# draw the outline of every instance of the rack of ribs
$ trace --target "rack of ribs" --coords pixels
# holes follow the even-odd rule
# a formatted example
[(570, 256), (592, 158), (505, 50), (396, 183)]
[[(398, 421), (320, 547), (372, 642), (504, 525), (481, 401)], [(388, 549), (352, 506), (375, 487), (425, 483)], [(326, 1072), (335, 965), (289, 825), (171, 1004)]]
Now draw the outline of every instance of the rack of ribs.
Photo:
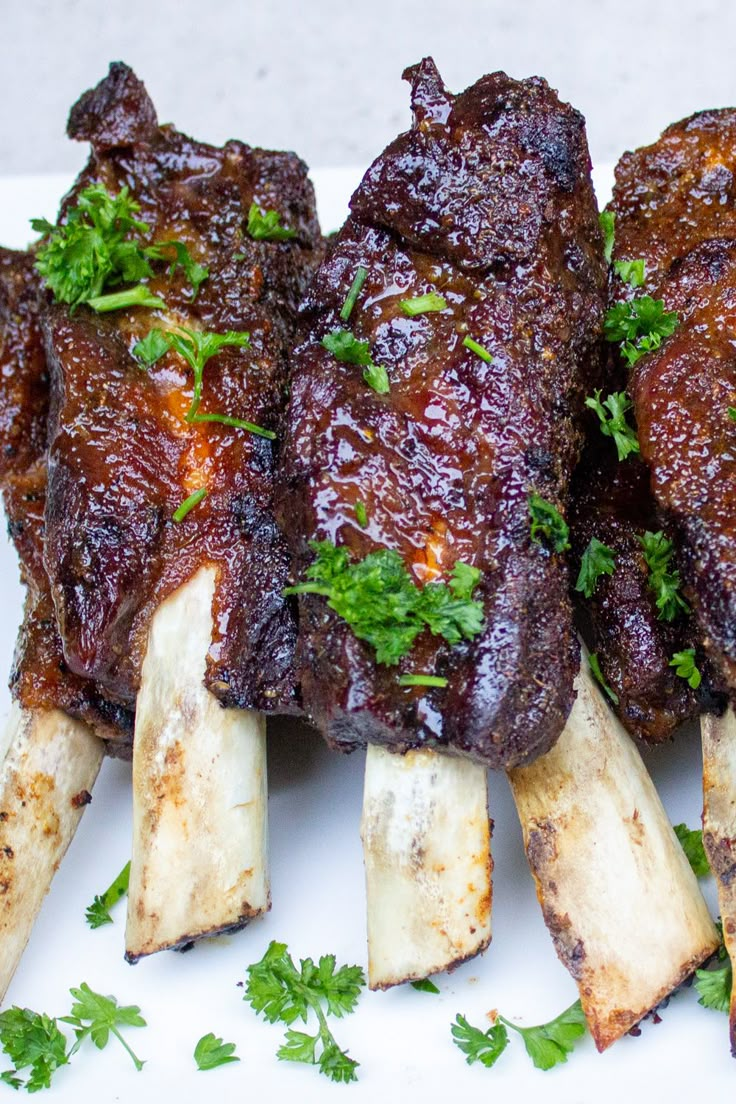
[[(621, 1035), (714, 949), (716, 936), (702, 898), (637, 753), (584, 672), (573, 687), (579, 660), (569, 598), (562, 523), (581, 440), (583, 399), (598, 379), (605, 275), (583, 120), (538, 78), (518, 82), (494, 73), (456, 97), (447, 92), (431, 59), (406, 71), (412, 87), (413, 124), (371, 166), (351, 201), (351, 214), (310, 286), (292, 369), (277, 509), (292, 550), (300, 612), (297, 665), (305, 707), (332, 746), (347, 751), (368, 745), (363, 823), (367, 879), (370, 984), (379, 988), (432, 971), (484, 948), (491, 933), (481, 908), (490, 895), (488, 838), (480, 828), (487, 767), (508, 769), (541, 901), (560, 956), (577, 980), (591, 1029), (601, 1049)], [(393, 611), (449, 598), (482, 601), (482, 620), (449, 633), (431, 615), (400, 648), (391, 636)], [(465, 798), (457, 796), (457, 764), (466, 768)]]

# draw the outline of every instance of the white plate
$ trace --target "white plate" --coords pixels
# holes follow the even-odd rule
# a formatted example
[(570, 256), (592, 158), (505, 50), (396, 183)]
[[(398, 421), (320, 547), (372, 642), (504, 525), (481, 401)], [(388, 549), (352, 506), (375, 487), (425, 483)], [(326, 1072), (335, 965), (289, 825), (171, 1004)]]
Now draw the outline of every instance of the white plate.
[[(533, 1068), (517, 1038), (493, 1070), (468, 1065), (451, 1040), (450, 1025), (458, 1011), (480, 1026), (494, 1007), (527, 1024), (546, 1021), (576, 999), (576, 987), (556, 957), (538, 907), (508, 786), (503, 775), (490, 776), (490, 809), (494, 822), (493, 942), (485, 955), (438, 979), (440, 996), (403, 989), (364, 995), (355, 1014), (334, 1024), (336, 1039), (360, 1062), (358, 1084), (336, 1087), (312, 1069), (275, 1060), (283, 1029), (263, 1023), (241, 999), (245, 967), (261, 957), (271, 939), (286, 941), (295, 957), (335, 952), (339, 962), (366, 964), (364, 893), (359, 827), (364, 756), (330, 754), (315, 735), (294, 723), (270, 725), (269, 777), (273, 907), (270, 914), (240, 933), (201, 944), (188, 954), (160, 953), (132, 968), (123, 961), (124, 903), (116, 907), (114, 924), (91, 932), (84, 923), (84, 908), (108, 885), (130, 855), (129, 766), (107, 760), (79, 830), (46, 901), (6, 1000), (59, 1016), (69, 1011), (68, 988), (86, 980), (92, 988), (140, 1005), (149, 1027), (129, 1032), (132, 1046), (148, 1062), (140, 1075), (113, 1041), (103, 1053), (86, 1044), (71, 1066), (56, 1074), (50, 1098), (60, 1102), (117, 1101), (158, 1104), (165, 1098), (191, 1104), (207, 1093), (224, 1102), (271, 1098), (316, 1102), (331, 1099), (434, 1102), (453, 1097), (506, 1101), (543, 1092), (546, 1104), (619, 1101), (623, 1092), (638, 1102), (656, 1082), (656, 1098), (678, 1100), (733, 1081), (736, 1069), (728, 1054), (727, 1017), (700, 1007), (692, 990), (679, 993), (662, 1013), (661, 1024), (645, 1024), (640, 1038), (626, 1037), (601, 1057), (586, 1037), (565, 1065), (545, 1074)], [(672, 821), (698, 825), (701, 811), (699, 741), (694, 730), (647, 757)], [(29, 240), (28, 219), (35, 214), (54, 218), (60, 195), (71, 182), (66, 176), (0, 179), (0, 243), (21, 247)], [(9, 668), (22, 603), (14, 552), (7, 543), (0, 548), (0, 672)], [(314, 173), (323, 228), (339, 227), (359, 171), (326, 170)], [(196, 1041), (209, 1030), (235, 1043), (242, 1062), (205, 1073), (197, 1071), (191, 1055)], [(607, 196), (611, 173), (598, 173), (598, 194)], [(8, 695), (3, 685), (0, 713), (7, 711)], [(715, 910), (714, 886), (705, 887)]]

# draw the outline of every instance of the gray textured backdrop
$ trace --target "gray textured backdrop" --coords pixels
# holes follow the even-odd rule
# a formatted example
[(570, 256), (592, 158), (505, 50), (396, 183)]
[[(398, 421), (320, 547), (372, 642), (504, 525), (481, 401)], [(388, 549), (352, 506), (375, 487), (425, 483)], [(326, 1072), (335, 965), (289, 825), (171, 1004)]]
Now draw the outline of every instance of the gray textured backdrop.
[(408, 122), (407, 93), (400, 79), (402, 67), (431, 52), (451, 88), (460, 89), (486, 71), (502, 67), (517, 77), (541, 73), (587, 116), (594, 160), (615, 160), (623, 149), (653, 139), (666, 124), (698, 108), (736, 103), (736, 7), (731, 0), (706, 0), (700, 3), (556, 0), (441, 0), (311, 0), (245, 0), (127, 0), (99, 3), (88, 0), (0, 0), (0, 174), (75, 169), (83, 154), (63, 137), (67, 110), (79, 93), (102, 77), (110, 60), (125, 59), (148, 84), (161, 116), (202, 139), (241, 138), (255, 144), (297, 149), (311, 165), (365, 164)]

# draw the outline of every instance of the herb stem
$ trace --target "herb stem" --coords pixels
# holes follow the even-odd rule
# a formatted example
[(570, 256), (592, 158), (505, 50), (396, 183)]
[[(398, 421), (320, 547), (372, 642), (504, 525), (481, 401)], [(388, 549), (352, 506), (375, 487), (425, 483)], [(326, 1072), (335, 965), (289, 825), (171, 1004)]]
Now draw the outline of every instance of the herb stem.
[(482, 360), (487, 363), (490, 363), (494, 360), (490, 352), (483, 346), (467, 335), (462, 343), (465, 348), (467, 348), (473, 352)]
[(340, 311), (340, 316), (341, 320), (347, 322), (351, 314), (368, 274), (368, 270), (363, 266), (358, 266), (348, 294)]
[(115, 1025), (110, 1025), (110, 1029), (128, 1053), (134, 1063), (136, 1069), (139, 1073), (143, 1068), (144, 1062), (140, 1060), (126, 1041)]
[(206, 496), (207, 492), (206, 488), (201, 487), (188, 496), (179, 506), (172, 516), (172, 520), (177, 523), (181, 522), (193, 508), (197, 506)]
[(160, 298), (152, 294), (147, 286), (143, 284), (139, 284), (131, 288), (91, 298), (86, 301), (91, 308), (99, 314), (132, 307), (144, 307), (152, 309), (166, 309), (166, 303)]
[[(236, 417), (224, 415), (204, 413), (200, 414), (195, 411), (192, 415), (191, 408), (185, 419), (192, 423), (217, 423), (233, 427), (245, 429), (255, 434), (270, 440), (275, 440), (277, 436), (275, 432), (264, 428), (245, 420)], [(199, 406), (199, 398), (196, 405)]]
[(404, 674), (399, 677), (399, 685), (406, 687), (422, 686), (444, 688), (448, 686), (448, 679), (446, 678), (429, 674), (420, 673), (418, 674)]

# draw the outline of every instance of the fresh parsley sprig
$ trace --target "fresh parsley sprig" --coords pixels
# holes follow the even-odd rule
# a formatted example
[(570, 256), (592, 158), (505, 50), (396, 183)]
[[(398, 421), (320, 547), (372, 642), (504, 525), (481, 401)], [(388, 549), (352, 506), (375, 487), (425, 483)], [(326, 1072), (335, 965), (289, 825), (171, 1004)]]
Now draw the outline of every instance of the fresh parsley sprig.
[(128, 891), (131, 864), (130, 860), (102, 895), (95, 895), (93, 902), (86, 910), (85, 917), (90, 928), (94, 929), (113, 922), (109, 911)]
[[(361, 967), (345, 965), (336, 970), (335, 955), (323, 955), (317, 964), (310, 958), (301, 960), (299, 969), (294, 963), (285, 944), (273, 941), (260, 961), (248, 967), (244, 998), (255, 1011), (271, 1023), (280, 1022), (287, 1026), (285, 1041), (277, 1052), (278, 1059), (317, 1065), (321, 1073), (337, 1082), (357, 1081), (356, 1070), (359, 1064), (339, 1047), (328, 1025), (327, 1016), (341, 1017), (353, 1012), (365, 983), (365, 978)], [(311, 1012), (316, 1017), (318, 1029), (314, 1035), (295, 1030), (290, 1026), (298, 1020), (307, 1023)]]
[(602, 673), (598, 657), (596, 653), (590, 653), (588, 658), (590, 670), (593, 676), (605, 692), (611, 702), (615, 705), (619, 704), (619, 697), (606, 681)]
[(678, 570), (668, 570), (675, 551), (673, 542), (666, 538), (661, 530), (656, 533), (648, 531), (638, 538), (642, 546), (645, 562), (649, 571), (648, 587), (656, 596), (656, 605), (659, 611), (659, 620), (672, 621), (681, 612), (688, 614), (691, 609), (680, 594), (681, 581)]
[(488, 1068), (492, 1067), (507, 1047), (509, 1041), (508, 1028), (521, 1036), (527, 1052), (536, 1068), (547, 1070), (565, 1062), (579, 1040), (586, 1032), (586, 1024), (581, 1004), (579, 1000), (554, 1019), (545, 1024), (524, 1028), (515, 1024), (501, 1015), (497, 1015), (496, 1021), (486, 1032), (469, 1024), (465, 1017), (458, 1015), (451, 1029), (454, 1042), (464, 1052), (468, 1065), (478, 1061)]
[(710, 874), (710, 866), (704, 848), (701, 829), (690, 830), (685, 823), (679, 823), (672, 827), (693, 871), (697, 877), (703, 877)]
[(612, 549), (601, 542), (597, 538), (592, 537), (582, 556), (579, 574), (575, 586), (575, 590), (584, 594), (585, 598), (590, 598), (594, 593), (599, 577), (604, 574), (613, 575), (615, 568), (615, 554)]
[(274, 209), (262, 210), (255, 201), (249, 208), (247, 224), (247, 231), (250, 237), (257, 241), (271, 241), (284, 242), (296, 238), (297, 231), (281, 225), (281, 214)]
[(373, 360), (369, 342), (357, 339), (348, 329), (337, 329), (324, 336), (320, 344), (326, 349), (340, 362), (352, 364), (363, 368), (363, 378), (367, 385), (379, 394), (387, 394), (390, 390), (390, 384), (387, 371), (384, 366), (375, 364)]
[(695, 648), (690, 648), (677, 652), (675, 652), (669, 662), (669, 666), (674, 667), (676, 675), (687, 681), (690, 687), (695, 690), (699, 687), (703, 677), (695, 664)]
[(436, 995), (440, 994), (440, 990), (437, 985), (428, 978), (424, 978), (411, 981), (410, 983), (412, 988), (418, 991)]
[[(62, 1066), (68, 1064), (67, 1039), (59, 1028), (56, 1020), (43, 1013), (39, 1014), (29, 1009), (14, 1006), (0, 1013), (0, 1045), (13, 1063), (13, 1069), (3, 1071), (0, 1075), (0, 1080), (16, 1089), (23, 1087), (29, 1092), (35, 1092), (50, 1087), (53, 1074)], [(31, 1070), (25, 1081), (19, 1075), (23, 1070)]]
[(471, 597), (481, 578), (480, 570), (459, 562), (454, 567), (449, 582), (430, 582), (420, 588), (414, 582), (400, 554), (394, 550), (380, 549), (357, 561), (352, 559), (347, 548), (335, 546), (331, 541), (311, 541), (310, 546), (316, 557), (306, 571), (307, 581), (286, 589), (285, 594), (315, 594), (324, 596), (330, 608), (348, 623), (356, 636), (370, 644), (375, 650), (378, 664), (394, 665), (409, 652), (418, 635), (426, 629), (453, 645), (477, 635), (483, 627), (483, 603)]
[(570, 548), (569, 535), (569, 527), (553, 503), (534, 492), (528, 495), (527, 499), (530, 518), (530, 535), (533, 542), (542, 544), (545, 540), (555, 552), (562, 553)]
[(627, 422), (626, 415), (633, 405), (625, 392), (613, 392), (601, 403), (601, 389), (595, 389), (593, 396), (586, 397), (585, 404), (599, 416), (601, 434), (612, 437), (616, 446), (619, 461), (624, 461), (631, 453), (639, 453), (640, 448), (635, 430)]
[(191, 301), (195, 300), (201, 285), (209, 276), (209, 269), (195, 261), (184, 243), (176, 239), (157, 243), (152, 246), (146, 248), (145, 253), (148, 258), (160, 260), (169, 260), (169, 276), (173, 275), (178, 267), (182, 269), (185, 277), (192, 290)]
[(604, 335), (609, 342), (620, 343), (621, 351), (624, 358), (631, 368), (645, 354), (659, 348), (663, 338), (672, 335), (680, 321), (676, 311), (666, 311), (664, 302), (646, 295), (629, 301), (618, 303), (608, 310), (604, 319)]
[(605, 210), (599, 213), (599, 221), (600, 227), (603, 237), (603, 250), (604, 258), (607, 264), (611, 263), (615, 239), (615, 212), (609, 210)]
[(223, 1065), (241, 1061), (235, 1053), (235, 1043), (224, 1043), (223, 1039), (216, 1036), (211, 1032), (201, 1037), (195, 1047), (193, 1056), (199, 1071), (208, 1071)]
[(74, 1056), (86, 1037), (90, 1037), (98, 1049), (105, 1049), (111, 1034), (115, 1036), (130, 1056), (137, 1070), (142, 1070), (144, 1063), (135, 1054), (120, 1032), (119, 1027), (145, 1027), (146, 1023), (138, 1006), (119, 1006), (116, 997), (102, 995), (93, 991), (86, 982), (82, 982), (79, 988), (72, 988), (70, 992), (74, 1000), (70, 1014), (60, 1018), (62, 1022), (70, 1024), (74, 1030), (76, 1041), (69, 1053), (69, 1057)]
[(643, 286), (645, 279), (645, 263), (643, 259), (638, 259), (634, 260), (621, 260), (614, 262), (614, 270), (622, 281), (637, 289)]

